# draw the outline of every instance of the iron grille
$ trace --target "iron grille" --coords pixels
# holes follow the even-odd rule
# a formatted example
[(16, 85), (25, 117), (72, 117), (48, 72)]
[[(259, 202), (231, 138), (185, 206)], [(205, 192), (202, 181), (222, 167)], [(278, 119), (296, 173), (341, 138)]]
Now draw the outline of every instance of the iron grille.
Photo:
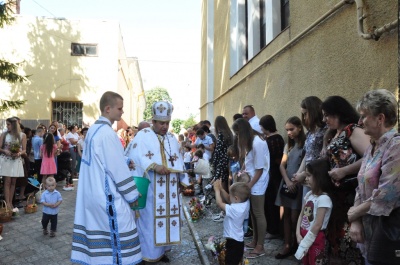
[(53, 102), (53, 111), (52, 120), (55, 120), (64, 124), (68, 127), (72, 125), (76, 125), (80, 128), (82, 128), (83, 108), (83, 103), (81, 102)]

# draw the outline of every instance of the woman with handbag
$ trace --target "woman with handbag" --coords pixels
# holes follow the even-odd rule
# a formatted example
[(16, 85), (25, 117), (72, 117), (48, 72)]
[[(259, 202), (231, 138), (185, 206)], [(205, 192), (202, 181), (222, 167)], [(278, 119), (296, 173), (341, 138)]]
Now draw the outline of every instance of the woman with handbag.
[(330, 260), (331, 264), (363, 264), (363, 259), (360, 251), (351, 240), (349, 235), (350, 223), (347, 218), (347, 212), (354, 203), (355, 191), (357, 184), (357, 179), (356, 177), (361, 165), (363, 155), (369, 144), (369, 137), (364, 134), (364, 130), (358, 125), (359, 115), (349, 102), (341, 96), (330, 96), (321, 105), (323, 116), (323, 120), (326, 124), (328, 130), (325, 136), (324, 148), (324, 153), (330, 164), (329, 176), (335, 185), (331, 197), (334, 204), (327, 229), (327, 238), (330, 244)]
[(354, 205), (348, 212), (348, 218), (351, 223), (350, 236), (354, 241), (359, 243), (364, 255), (370, 264), (400, 264), (400, 177), (400, 137), (394, 128), (397, 121), (398, 108), (395, 96), (390, 92), (384, 89), (378, 89), (366, 93), (358, 102), (357, 109), (361, 115), (359, 123), (364, 126), (365, 133), (371, 137), (371, 144), (364, 154), (363, 161), (358, 176), (358, 185)]
[(286, 122), (285, 127), (288, 137), (288, 141), (284, 148), (283, 155), (280, 165), (280, 171), (282, 178), (275, 201), (276, 206), (284, 206), (284, 248), (274, 257), (277, 259), (283, 259), (293, 254), (297, 250), (296, 233), (296, 227), (302, 204), (302, 186), (291, 180), (291, 176), (298, 170), (303, 158), (303, 148), (306, 138), (301, 120), (297, 116), (292, 116)]

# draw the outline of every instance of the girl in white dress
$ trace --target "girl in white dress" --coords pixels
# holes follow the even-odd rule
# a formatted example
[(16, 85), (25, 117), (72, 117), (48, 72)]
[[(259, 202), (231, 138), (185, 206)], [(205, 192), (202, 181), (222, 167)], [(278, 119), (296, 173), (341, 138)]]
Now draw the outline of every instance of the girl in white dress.
[(7, 131), (0, 136), (1, 149), (0, 150), (0, 175), (4, 177), (4, 190), (5, 200), (8, 207), (12, 209), (13, 207), (12, 203), (15, 190), (16, 181), (18, 177), (24, 177), (24, 173), (23, 164), (22, 160), (21, 155), (26, 154), (26, 135), (21, 132), (20, 126), (16, 118), (8, 118), (6, 121)]

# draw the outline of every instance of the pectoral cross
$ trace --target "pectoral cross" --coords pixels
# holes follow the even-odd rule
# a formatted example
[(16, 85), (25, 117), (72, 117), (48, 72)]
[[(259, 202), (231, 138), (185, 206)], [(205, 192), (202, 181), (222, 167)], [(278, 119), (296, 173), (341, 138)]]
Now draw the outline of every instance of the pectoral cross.
[(174, 162), (175, 160), (173, 156), (169, 156), (171, 157), (168, 159), (171, 163), (172, 167), (174, 167)]

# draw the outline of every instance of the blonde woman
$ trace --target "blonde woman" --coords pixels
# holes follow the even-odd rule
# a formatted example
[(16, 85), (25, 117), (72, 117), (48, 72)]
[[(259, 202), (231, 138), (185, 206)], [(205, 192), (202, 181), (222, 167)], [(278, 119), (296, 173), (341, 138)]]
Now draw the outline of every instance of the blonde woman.
[(5, 200), (9, 208), (14, 208), (12, 203), (15, 190), (16, 183), (17, 177), (24, 177), (24, 173), (23, 164), (21, 156), (22, 155), (26, 154), (26, 135), (21, 132), (20, 126), (16, 118), (8, 118), (6, 121), (7, 131), (0, 136), (1, 149), (0, 150), (0, 175), (4, 177), (4, 190)]

